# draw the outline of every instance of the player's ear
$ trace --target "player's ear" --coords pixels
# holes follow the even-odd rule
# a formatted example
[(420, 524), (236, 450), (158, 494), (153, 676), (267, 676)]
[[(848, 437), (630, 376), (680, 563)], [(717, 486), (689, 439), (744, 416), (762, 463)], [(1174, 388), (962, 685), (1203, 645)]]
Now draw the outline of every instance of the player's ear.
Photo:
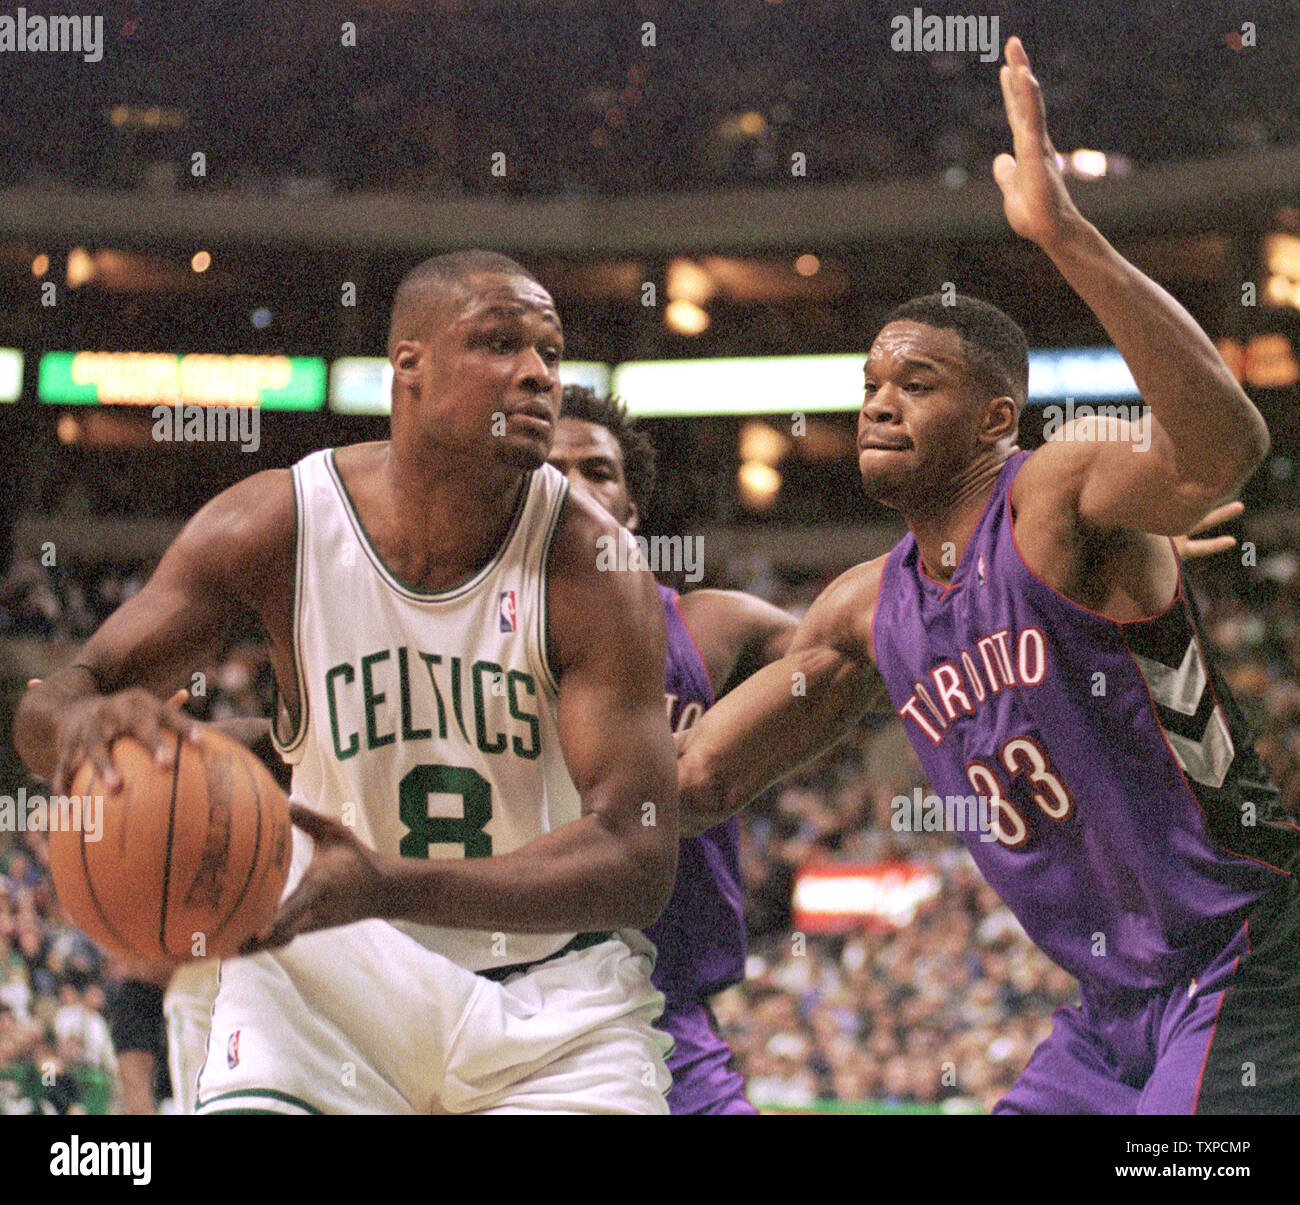
[(405, 339), (397, 342), (393, 347), (390, 358), (394, 368), (395, 375), (407, 382), (412, 382), (420, 362), (420, 345), (415, 340)]
[(985, 405), (981, 433), (981, 440), (993, 445), (1017, 435), (1019, 410), (1014, 400), (1008, 396), (1001, 396), (992, 399)]

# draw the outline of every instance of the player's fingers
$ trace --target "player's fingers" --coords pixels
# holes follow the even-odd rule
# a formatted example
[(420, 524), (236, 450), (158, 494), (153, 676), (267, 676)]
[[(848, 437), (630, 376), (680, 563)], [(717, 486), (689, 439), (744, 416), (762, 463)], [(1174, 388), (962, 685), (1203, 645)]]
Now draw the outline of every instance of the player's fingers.
[(187, 688), (180, 688), (168, 699), (167, 704), (170, 707), (179, 709), (189, 700), (189, 692)]
[[(165, 727), (183, 739), (201, 744), (205, 728), (192, 717), (169, 702), (164, 708), (161, 718)], [(175, 745), (172, 741), (171, 749), (175, 752)]]
[(157, 710), (149, 709), (140, 713), (132, 727), (132, 734), (152, 752), (155, 762), (162, 767), (170, 767), (174, 761), (176, 741), (174, 736), (165, 730), (161, 715)]
[(1003, 98), (1005, 114), (1014, 139), (1014, 134), (1018, 120), (1018, 103), (1012, 85), (1012, 68), (1005, 65), (999, 69), (999, 80)]
[(1020, 50), (1018, 55), (1013, 52), (1012, 42), (1008, 43), (1007, 65), (1001, 69), (1000, 76), (1017, 159), (1030, 155), (1051, 154), (1051, 144), (1047, 131), (1045, 105), (1041, 89), (1018, 39), (1014, 39), (1014, 49)]
[(1217, 507), (1212, 510), (1197, 524), (1192, 528), (1190, 534), (1195, 534), (1209, 529), (1244, 514), (1245, 506), (1239, 499)]
[(27, 689), (32, 689), (41, 684), (42, 679), (38, 678), (32, 678), (27, 681)]
[(1188, 540), (1182, 550), (1182, 555), (1186, 558), (1204, 557), (1231, 550), (1238, 544), (1235, 537), (1228, 535), (1222, 536)]
[(317, 844), (352, 840), (352, 834), (345, 826), (297, 802), (290, 802), (290, 820), (311, 838)]
[(57, 795), (66, 794), (68, 783), (83, 759), (81, 745), (77, 744), (61, 750), (51, 782), (53, 791)]
[(294, 891), (282, 904), (260, 943), (262, 949), (274, 949), (288, 944), (294, 937), (318, 927), (313, 921), (321, 890), (310, 867)]
[(80, 755), (78, 762), (68, 769), (73, 774), (82, 762), (89, 760), (95, 775), (101, 779), (106, 789), (113, 792), (120, 788), (122, 781), (120, 773), (112, 760), (110, 744), (112, 737), (96, 739), (86, 743), (79, 751)]
[(279, 948), (287, 944), (298, 932), (298, 921), (308, 909), (310, 901), (306, 897), (307, 875), (304, 880), (280, 906), (271, 922), (247, 940), (239, 949), (239, 954), (245, 956)]
[(1016, 161), (1011, 154), (1003, 152), (997, 155), (993, 163), (993, 173), (995, 181), (1005, 195), (1013, 187), (1016, 168)]

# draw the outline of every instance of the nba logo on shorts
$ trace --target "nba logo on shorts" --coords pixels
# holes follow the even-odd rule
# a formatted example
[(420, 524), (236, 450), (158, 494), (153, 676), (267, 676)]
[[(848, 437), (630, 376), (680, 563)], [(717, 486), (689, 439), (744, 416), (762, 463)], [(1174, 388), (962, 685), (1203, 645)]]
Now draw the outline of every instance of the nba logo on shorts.
[(227, 1045), (226, 1055), (228, 1067), (232, 1069), (236, 1068), (239, 1063), (239, 1042), (240, 1030), (237, 1029), (230, 1034)]
[(503, 633), (516, 631), (516, 621), (517, 615), (515, 590), (502, 591), (499, 596), (499, 630)]

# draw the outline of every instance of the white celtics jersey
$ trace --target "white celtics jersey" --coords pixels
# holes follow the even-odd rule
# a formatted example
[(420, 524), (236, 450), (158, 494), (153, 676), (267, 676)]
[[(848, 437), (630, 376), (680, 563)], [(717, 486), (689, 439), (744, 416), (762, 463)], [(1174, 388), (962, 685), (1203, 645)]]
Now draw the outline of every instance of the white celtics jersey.
[[(396, 581), (370, 543), (338, 472), (332, 449), (307, 456), (292, 469), (298, 527), (293, 634), (300, 706), (299, 728), (279, 749), (294, 767), (291, 798), (352, 826), (362, 841), (385, 854), (419, 859), (479, 857), (508, 853), (580, 816), (580, 799), (561, 756), (556, 714), (557, 685), (546, 657), (546, 560), (569, 486), (549, 464), (531, 474), (506, 538), (488, 565), (460, 585), (438, 592), (416, 591)], [(535, 961), (561, 949), (574, 934), (506, 934), (402, 924), (398, 926), (426, 947), (472, 970)]]

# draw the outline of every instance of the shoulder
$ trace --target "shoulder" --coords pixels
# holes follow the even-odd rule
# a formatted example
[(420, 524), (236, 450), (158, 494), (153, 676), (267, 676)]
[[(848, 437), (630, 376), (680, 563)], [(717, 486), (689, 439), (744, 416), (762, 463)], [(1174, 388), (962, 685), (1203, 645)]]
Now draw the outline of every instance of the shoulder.
[(599, 585), (608, 580), (628, 576), (615, 569), (634, 562), (637, 556), (631, 535), (606, 510), (579, 491), (569, 489), (567, 493), (556, 525), (550, 552), (549, 567), (552, 578), (573, 584)]
[(593, 644), (623, 644), (626, 657), (634, 657), (636, 643), (656, 635), (662, 653), (664, 619), (660, 593), (629, 532), (601, 507), (578, 491), (570, 490), (556, 528), (547, 565), (548, 636), (559, 670)]
[(1099, 429), (1100, 420), (1094, 416), (1075, 419), (1057, 430), (1038, 448), (1026, 456), (1011, 486), (1010, 501), (1019, 516), (1026, 506), (1031, 508), (1038, 519), (1053, 511), (1067, 518), (1077, 512), (1081, 494), (1097, 461), (1099, 450), (1106, 445), (1138, 445), (1138, 436), (1131, 424), (1123, 420), (1116, 420), (1111, 428)]
[(273, 469), (254, 474), (217, 495), (194, 516), (189, 526), (219, 539), (226, 545), (245, 545), (250, 550), (268, 550), (285, 536), (291, 537), (295, 526), (295, 504), (291, 469)]
[(793, 649), (821, 645), (835, 650), (855, 660), (869, 662), (873, 660), (872, 624), (889, 553), (848, 569), (829, 584), (813, 603), (795, 635)]
[(889, 554), (885, 554), (870, 561), (854, 566), (837, 577), (826, 587), (810, 609), (809, 615), (815, 609), (828, 620), (843, 621), (851, 616), (860, 614), (866, 604), (874, 605), (879, 595), (882, 580)]
[(244, 576), (252, 580), (274, 571), (284, 559), (293, 555), (296, 526), (296, 515), (291, 470), (277, 469), (256, 473), (215, 496), (184, 527), (172, 547), (171, 554), (197, 570), (206, 564), (215, 576), (229, 581)]

